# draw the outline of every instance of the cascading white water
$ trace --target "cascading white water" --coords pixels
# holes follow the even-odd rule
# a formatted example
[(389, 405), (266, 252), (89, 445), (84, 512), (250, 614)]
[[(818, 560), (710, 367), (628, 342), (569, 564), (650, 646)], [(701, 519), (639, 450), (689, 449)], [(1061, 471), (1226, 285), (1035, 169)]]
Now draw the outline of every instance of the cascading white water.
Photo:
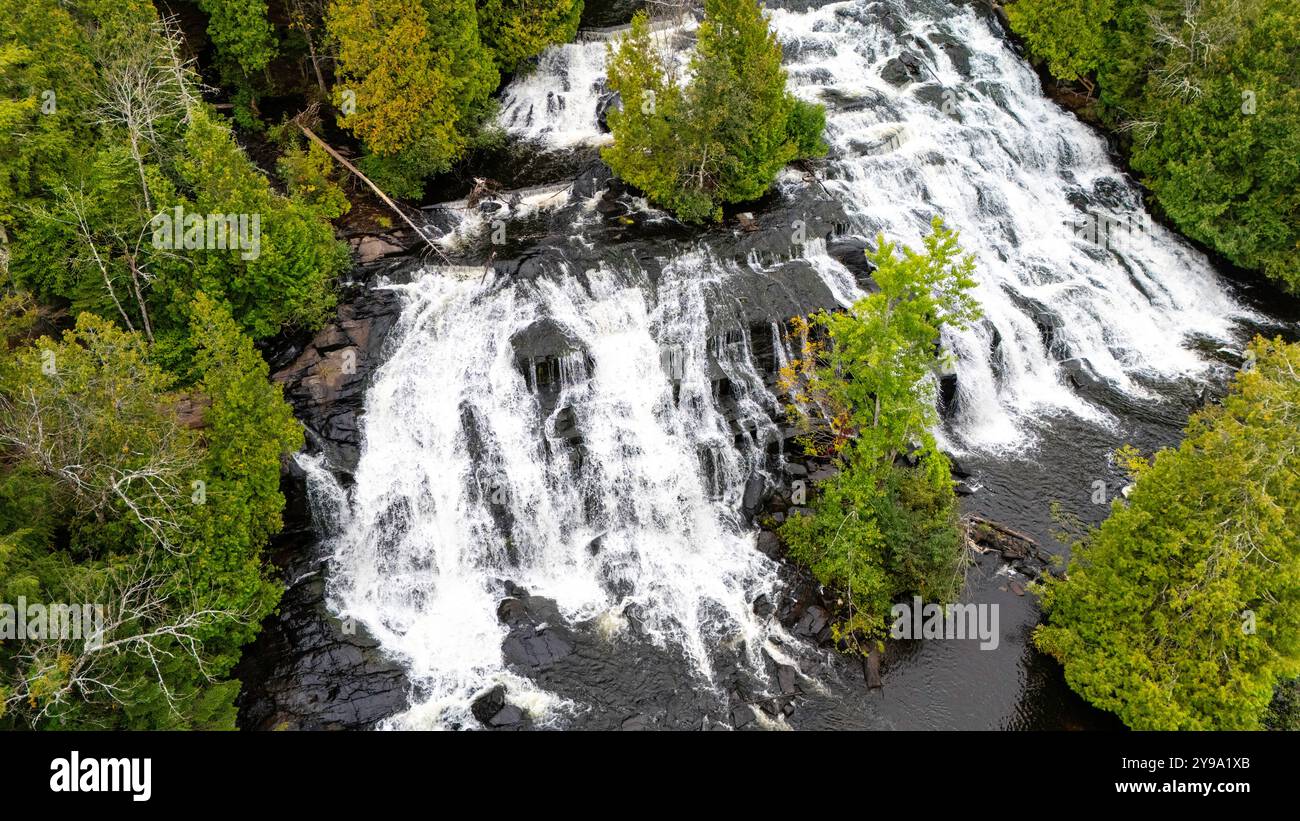
[[(1108, 412), (1080, 397), (1069, 385), (1059, 361), (1076, 356), (1121, 391), (1146, 397), (1138, 378), (1197, 375), (1206, 365), (1188, 343), (1192, 335), (1230, 341), (1235, 321), (1250, 314), (1232, 300), (1203, 256), (1147, 217), (1136, 188), (1112, 162), (1103, 139), (1045, 97), (1036, 74), (971, 7), (920, 0), (857, 0), (803, 12), (772, 10), (771, 20), (784, 46), (791, 87), (797, 95), (827, 104), (830, 153), (825, 186), (848, 212), (858, 233), (874, 241), (876, 235), (917, 247), (935, 214), (960, 231), (963, 248), (977, 256), (978, 298), (986, 321), (944, 340), (959, 359), (958, 448), (999, 449), (1027, 444), (1026, 420), (1063, 410), (1102, 423)], [(604, 43), (579, 43), (550, 53), (527, 88), (511, 89), (540, 111), (542, 93), (578, 64), (584, 75), (603, 70)], [(579, 136), (558, 123), (572, 121), (574, 107), (596, 108), (597, 94), (569, 99), (555, 126), (533, 123), (531, 134), (552, 147), (571, 146)], [(884, 78), (891, 62), (907, 51), (913, 70), (898, 88)], [(1124, 229), (1099, 238), (1086, 225), (1117, 221)], [(587, 140), (600, 140), (593, 114)], [(1083, 210), (1071, 204), (1083, 196), (1094, 204)], [(1052, 326), (1052, 340), (1044, 340), (1043, 323)], [(546, 139), (552, 129), (564, 139)]]
[[(364, 445), (346, 515), (336, 515), (331, 600), (336, 612), (363, 621), (389, 651), (402, 658), (427, 699), (395, 722), (402, 726), (440, 726), (467, 722), (472, 695), (495, 682), (507, 682), (513, 699), (540, 695), (531, 684), (508, 672), (500, 647), (506, 631), (495, 614), (507, 579), (556, 601), (570, 623), (619, 615), (632, 603), (653, 641), (682, 650), (705, 683), (712, 677), (711, 646), (742, 643), (754, 667), (774, 625), (753, 615), (751, 602), (775, 582), (775, 565), (753, 547), (753, 537), (736, 517), (739, 492), (749, 475), (761, 470), (764, 444), (776, 437), (772, 401), (752, 363), (746, 330), (710, 339), (705, 306), (722, 304), (729, 266), (695, 252), (671, 261), (652, 290), (641, 272), (605, 269), (498, 287), (431, 274), (400, 288), (406, 301), (393, 350), (367, 395)], [(558, 398), (551, 413), (516, 361), (512, 337), (545, 316), (579, 345), (562, 363)], [(735, 432), (714, 401), (712, 362), (731, 380), (738, 426), (754, 433), (737, 446)], [(583, 441), (581, 465), (555, 426), (567, 408)], [(329, 476), (318, 463), (306, 462), (316, 496)], [(495, 502), (509, 507), (511, 522), (506, 533), (493, 514)]]
[[(507, 683), (511, 701), (530, 704), (538, 719), (564, 714), (564, 705), (507, 668), (496, 610), (507, 579), (557, 602), (567, 621), (617, 623), (626, 605), (635, 604), (653, 640), (682, 652), (706, 686), (715, 675), (712, 646), (742, 646), (756, 671), (763, 651), (782, 659), (779, 624), (754, 616), (751, 602), (775, 583), (775, 566), (754, 549), (753, 536), (734, 514), (747, 477), (763, 470), (763, 448), (776, 438), (776, 403), (754, 366), (745, 322), (716, 331), (731, 299), (723, 285), (736, 266), (694, 251), (669, 262), (655, 287), (636, 269), (564, 272), (504, 285), (429, 275), (400, 288), (406, 301), (389, 361), (378, 371), (366, 399), (362, 455), (350, 493), (341, 492), (320, 462), (306, 461), (314, 501), (334, 507), (331, 607), (366, 624), (386, 649), (404, 659), (420, 700), (393, 724), (417, 727), (468, 724), (471, 699), (491, 683)], [(1122, 391), (1142, 395), (1141, 377), (1193, 375), (1205, 366), (1187, 343), (1192, 334), (1227, 339), (1243, 310), (1228, 298), (1204, 258), (1146, 219), (1134, 188), (1113, 165), (1100, 138), (1043, 97), (1036, 76), (971, 9), (917, 3), (847, 2), (803, 13), (773, 11), (796, 94), (828, 103), (829, 160), (825, 186), (853, 219), (857, 233), (917, 244), (935, 213), (962, 232), (962, 246), (976, 255), (985, 322), (945, 340), (959, 358), (958, 445), (986, 449), (1023, 445), (1026, 419), (1063, 410), (1104, 422), (1107, 414), (1069, 389), (1058, 362), (1064, 355), (1087, 358), (1095, 371)], [(583, 42), (549, 49), (537, 69), (505, 91), (500, 121), (514, 137), (558, 149), (602, 141), (595, 119), (604, 68), (604, 42)], [(545, 399), (518, 363), (514, 335), (545, 319), (574, 343), (559, 364), (558, 397)], [(1076, 232), (1082, 195), (1146, 229), (1123, 248), (1101, 248)], [(819, 239), (803, 246), (802, 255), (838, 301), (848, 304), (862, 292)], [(881, 73), (906, 47), (921, 78), (896, 88)], [(583, 439), (581, 461), (557, 428), (564, 412)], [(970, 50), (969, 68), (938, 44), (947, 37)], [(773, 324), (774, 357), (783, 364), (791, 354)], [(1036, 312), (1050, 314), (1054, 339), (1046, 342)], [(892, 34), (881, 19), (887, 9), (905, 31)], [(732, 386), (726, 401), (713, 393), (720, 376)]]
[(604, 42), (579, 42), (550, 48), (542, 55), (536, 68), (510, 85), (503, 91), (498, 122), (513, 138), (542, 142), (558, 148), (591, 141), (599, 135), (596, 104), (605, 87)]

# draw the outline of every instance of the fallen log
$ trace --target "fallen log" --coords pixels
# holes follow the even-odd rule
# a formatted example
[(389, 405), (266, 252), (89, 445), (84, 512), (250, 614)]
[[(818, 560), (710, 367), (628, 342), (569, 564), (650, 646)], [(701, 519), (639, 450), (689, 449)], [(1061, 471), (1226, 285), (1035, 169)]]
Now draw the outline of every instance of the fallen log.
[(354, 165), (303, 123), (301, 118), (309, 112), (301, 112), (293, 121), (308, 138), (323, 148), (329, 155), (362, 181), (375, 193), (377, 197), (402, 219), (429, 248), (439, 255), (446, 265), (451, 265), (450, 261), (439, 247), (428, 238), (423, 229), (416, 225), (396, 203)]

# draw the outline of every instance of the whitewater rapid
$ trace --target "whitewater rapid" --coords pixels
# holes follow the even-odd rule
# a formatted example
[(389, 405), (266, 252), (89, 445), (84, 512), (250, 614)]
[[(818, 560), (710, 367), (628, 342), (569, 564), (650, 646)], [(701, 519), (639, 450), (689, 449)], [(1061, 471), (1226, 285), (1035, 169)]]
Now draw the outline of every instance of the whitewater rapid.
[[(754, 367), (744, 324), (710, 338), (706, 306), (726, 299), (724, 282), (736, 269), (696, 251), (672, 261), (649, 289), (640, 270), (606, 268), (512, 284), (454, 278), (435, 270), (399, 289), (405, 304), (390, 357), (377, 373), (366, 399), (364, 448), (350, 493), (341, 490), (320, 460), (304, 460), (313, 494), (346, 515), (330, 515), (334, 552), (331, 603), (341, 617), (362, 621), (389, 651), (405, 661), (422, 695), (410, 714), (394, 719), (395, 726), (441, 727), (468, 724), (471, 698), (490, 684), (504, 683), (542, 718), (556, 703), (508, 668), (500, 647), (507, 631), (496, 615), (508, 581), (557, 602), (568, 623), (598, 622), (617, 640), (629, 606), (635, 606), (641, 629), (654, 643), (680, 649), (706, 687), (713, 674), (711, 646), (741, 646), (756, 670), (776, 623), (754, 616), (752, 602), (776, 583), (776, 564), (753, 548), (753, 535), (736, 512), (746, 478), (763, 471), (765, 448), (781, 437), (773, 419), (778, 407)], [(547, 402), (541, 386), (517, 360), (513, 337), (545, 317), (574, 341), (574, 350), (560, 362), (558, 396)], [(719, 367), (732, 384), (735, 426), (720, 410), (713, 394)], [(558, 429), (567, 409), (583, 438), (580, 451)]]
[[(774, 620), (755, 616), (753, 601), (777, 585), (777, 566), (754, 548), (754, 533), (737, 512), (746, 480), (771, 468), (764, 452), (779, 439), (779, 406), (753, 361), (749, 325), (716, 322), (737, 265), (696, 249), (668, 261), (655, 283), (632, 263), (554, 272), (525, 282), (461, 279), (434, 271), (398, 288), (404, 305), (388, 358), (367, 393), (361, 456), (351, 488), (341, 489), (320, 460), (304, 460), (314, 501), (331, 509), (331, 609), (362, 622), (408, 669), (416, 688), (411, 710), (390, 723), (410, 727), (472, 726), (470, 703), (496, 683), (538, 723), (557, 722), (585, 707), (549, 694), (508, 664), (501, 647), (508, 630), (496, 614), (508, 581), (555, 600), (568, 623), (596, 625), (618, 642), (632, 604), (653, 642), (681, 653), (703, 689), (715, 686), (717, 646), (736, 647), (761, 679), (763, 654), (776, 657), (791, 644)], [(963, 248), (976, 256), (981, 322), (944, 340), (958, 360), (958, 403), (944, 435), (946, 447), (987, 452), (1026, 447), (1029, 421), (1064, 412), (1105, 425), (1109, 413), (1074, 390), (1061, 361), (1077, 359), (1120, 392), (1142, 399), (1151, 381), (1195, 377), (1207, 368), (1195, 340), (1233, 341), (1236, 321), (1250, 314), (1232, 300), (1203, 256), (1148, 218), (1135, 187), (1114, 164), (1101, 138), (1044, 97), (1037, 76), (983, 17), (969, 7), (926, 2), (847, 2), (803, 12), (772, 11), (795, 94), (827, 105), (830, 151), (822, 183), (852, 219), (851, 232), (871, 241), (878, 234), (916, 246), (936, 213), (960, 231)], [(603, 92), (604, 41), (555, 46), (504, 92), (499, 124), (514, 138), (550, 151), (603, 143), (596, 114)], [(540, 386), (516, 355), (515, 335), (544, 320), (571, 342), (556, 386)], [(861, 294), (851, 274), (816, 241), (802, 255), (842, 305)], [(1133, 228), (1102, 243), (1077, 226), (1091, 215)], [(722, 376), (731, 386), (727, 414), (713, 387)], [(773, 316), (774, 354), (787, 359)], [(580, 449), (560, 426), (580, 432)]]

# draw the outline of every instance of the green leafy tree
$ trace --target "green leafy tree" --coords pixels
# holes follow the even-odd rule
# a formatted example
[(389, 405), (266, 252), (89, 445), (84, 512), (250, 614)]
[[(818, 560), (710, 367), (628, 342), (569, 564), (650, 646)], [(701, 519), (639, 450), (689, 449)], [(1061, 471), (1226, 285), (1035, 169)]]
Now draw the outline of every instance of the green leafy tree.
[(1178, 449), (1164, 449), (1148, 462), (1130, 448), (1120, 452), (1136, 481), (1127, 501), (1117, 498), (1105, 523), (1075, 544), (1066, 581), (1047, 581), (1042, 602), (1050, 620), (1035, 633), (1036, 645), (1063, 663), (1068, 684), (1094, 705), (1113, 712), (1134, 729), (1254, 729), (1261, 726), (1277, 685), (1300, 674), (1300, 450), (1300, 346), (1258, 339), (1249, 347), (1253, 366), (1238, 375), (1226, 400), (1193, 416)]
[(1300, 287), (1300, 133), (1300, 51), (1293, 46), (1300, 34), (1300, 7), (1288, 0), (1108, 0), (1096, 4), (1071, 0), (1018, 0), (1007, 9), (1014, 28), (1025, 38), (1033, 55), (1046, 61), (1053, 74), (1067, 81), (1079, 80), (1097, 93), (1096, 112), (1105, 124), (1125, 135), (1132, 165), (1163, 210), (1183, 233), (1211, 246), (1237, 265), (1262, 271), (1292, 291)]
[(974, 258), (960, 255), (957, 236), (936, 218), (920, 252), (898, 248), (881, 237), (871, 259), (878, 291), (860, 300), (846, 313), (822, 313), (793, 324), (801, 355), (780, 373), (780, 388), (790, 398), (789, 411), (803, 426), (805, 447), (815, 454), (834, 456), (841, 472), (819, 485), (810, 516), (791, 516), (780, 530), (794, 558), (807, 564), (821, 583), (837, 591), (847, 604), (836, 636), (856, 642), (855, 636), (871, 639), (883, 637), (891, 602), (904, 593), (918, 593), (932, 600), (949, 601), (959, 593), (963, 577), (957, 509), (947, 459), (938, 451), (931, 430), (936, 421), (934, 373), (942, 363), (939, 344), (943, 328), (963, 328), (980, 314), (972, 297)]
[[(184, 505), (188, 482), (200, 459), (197, 435), (176, 423), (172, 377), (150, 362), (144, 338), (87, 313), (58, 342), (47, 338), (19, 350), (0, 366), (0, 448), (5, 455), (2, 486), (36, 478), (32, 485), (44, 510), (21, 512), (30, 524), (8, 534), (10, 550), (1, 584), (7, 593), (47, 602), (97, 603), (112, 609), (100, 648), (57, 635), (4, 643), (0, 663), (4, 681), (6, 717), (41, 726), (113, 724), (112, 712), (137, 698), (139, 682), (151, 679), (150, 660), (177, 654), (191, 625), (205, 617), (164, 599), (159, 578), (149, 572), (159, 557), (182, 551), (187, 533)], [(65, 548), (50, 537), (55, 522), (68, 534)], [(11, 495), (1, 492), (11, 522), (15, 506)]]
[(287, 149), (278, 162), (278, 170), (287, 187), (290, 197), (295, 201), (309, 206), (324, 218), (334, 220), (350, 211), (351, 204), (346, 194), (334, 178), (335, 170), (333, 161), (326, 150), (314, 141), (305, 146), (294, 145)]
[(184, 153), (177, 170), (191, 197), (187, 207), (199, 214), (234, 214), (257, 218), (261, 233), (255, 255), (242, 250), (212, 249), (185, 252), (195, 265), (180, 268), (174, 279), (170, 305), (182, 305), (183, 295), (200, 290), (225, 299), (242, 326), (256, 339), (277, 333), (282, 326), (318, 327), (334, 304), (332, 279), (348, 265), (347, 247), (336, 240), (330, 227), (312, 207), (278, 195), (235, 142), (229, 128), (202, 109), (194, 109), (183, 141)]
[(234, 63), (246, 74), (263, 72), (276, 53), (276, 42), (274, 29), (268, 20), (267, 0), (199, 0), (199, 6), (209, 17), (208, 34), (221, 57)]
[[(78, 74), (54, 117), (68, 117), (75, 145), (20, 138), (8, 179), (23, 180), (22, 200), (9, 211), (8, 266), (15, 283), (43, 297), (69, 299), (74, 311), (89, 310), (144, 333), (148, 340), (173, 340), (186, 334), (185, 307), (196, 290), (203, 289), (228, 301), (241, 324), (259, 339), (287, 326), (316, 326), (332, 306), (331, 280), (347, 265), (347, 253), (318, 209), (277, 194), (236, 143), (228, 125), (200, 104), (190, 68), (180, 59), (179, 33), (160, 22), (149, 3), (91, 1), (77, 7), (83, 18), (60, 17), (60, 7), (49, 0), (35, 0), (50, 5), (49, 19), (62, 21), (76, 54), (86, 54)], [(256, 249), (207, 248), (184, 247), (182, 226), (173, 226), (172, 243), (158, 242), (155, 218), (171, 218), (178, 206), (185, 216), (234, 215), (245, 220)], [(32, 50), (23, 60), (34, 77), (50, 76), (46, 54)]]
[(637, 13), (630, 32), (610, 52), (608, 75), (610, 87), (619, 93), (622, 107), (610, 112), (608, 120), (615, 142), (601, 153), (616, 174), (644, 191), (650, 199), (689, 223), (721, 219), (722, 204), (751, 201), (765, 194), (782, 168), (793, 159), (823, 155), (827, 149), (821, 137), (825, 117), (821, 107), (797, 100), (787, 92), (780, 45), (756, 0), (705, 0), (705, 16), (688, 70), (689, 82), (682, 82), (670, 61), (654, 42), (645, 13)]
[(46, 338), (18, 350), (0, 369), (0, 593), (46, 602), (94, 602), (107, 610), (100, 646), (55, 636), (0, 644), (0, 688), (4, 691), (1, 721), (45, 727), (234, 728), (236, 683), (224, 679), (280, 595), (261, 553), (279, 527), (283, 498), (279, 490), (281, 458), (302, 446), (302, 434), (277, 386), (267, 381), (267, 366), (223, 305), (200, 293), (190, 310), (199, 381), (189, 397), (202, 408), (202, 438), (179, 418), (176, 379), (152, 362), (143, 336), (86, 313), (59, 343)]
[(498, 70), (504, 73), (517, 71), (523, 62), (539, 54), (550, 44), (570, 42), (576, 34), (583, 8), (583, 0), (479, 0), (477, 7), (479, 29), (483, 43), (492, 54)]
[(194, 366), (201, 377), (196, 392), (210, 403), (203, 414), (205, 449), (198, 473), (202, 489), (191, 488), (187, 548), (171, 560), (176, 587), (174, 592), (204, 609), (241, 615), (198, 632), (210, 664), (224, 673), (238, 661), (240, 648), (255, 637), (261, 620), (279, 601), (280, 587), (270, 576), (261, 552), (272, 535), (280, 531), (284, 499), (280, 491), (281, 459), (303, 448), (303, 433), (278, 385), (268, 380), (268, 366), (224, 305), (200, 292), (191, 306), (191, 334), (198, 351)]
[(1115, 15), (1113, 0), (1052, 0), (1046, 3), (1035, 0), (1022, 1), (1007, 6), (1007, 14), (1014, 28), (1026, 41), (1036, 56), (1046, 61), (1049, 69), (1054, 76), (1070, 81), (1084, 79), (1095, 73), (1106, 58), (1106, 25)]
[(52, 0), (0, 0), (0, 226), (10, 230), (19, 218), (27, 199), (39, 193), (47, 182), (76, 157), (92, 130), (84, 114), (90, 107), (90, 92), (94, 71), (88, 49), (77, 22), (66, 8)]
[[(781, 46), (755, 0), (708, 0), (691, 63), (692, 80), (688, 88), (689, 108), (695, 116), (712, 111), (713, 127), (708, 129), (709, 148), (719, 154), (715, 172), (718, 195), (723, 202), (741, 202), (760, 198), (787, 163), (796, 158), (797, 145), (788, 131), (795, 98), (787, 93)], [(701, 156), (702, 174), (708, 174), (708, 158)]]
[(648, 16), (639, 12), (633, 19), (630, 30), (615, 49), (609, 48), (608, 78), (611, 89), (619, 94), (622, 105), (609, 111), (608, 122), (615, 139), (612, 145), (602, 151), (602, 156), (617, 175), (640, 188), (653, 201), (670, 209), (686, 221), (700, 221), (714, 216), (715, 208), (711, 192), (698, 185), (685, 184), (691, 142), (684, 131), (692, 121), (681, 87), (672, 68), (652, 39)]
[(334, 103), (341, 113), (339, 124), (361, 139), (370, 154), (362, 160), (362, 167), (385, 191), (398, 196), (419, 196), (424, 178), (447, 169), (470, 145), (476, 128), (489, 111), (488, 98), (500, 80), (492, 59), (479, 38), (477, 15), (471, 0), (334, 0), (327, 11), (327, 29), (337, 48), (338, 58)]

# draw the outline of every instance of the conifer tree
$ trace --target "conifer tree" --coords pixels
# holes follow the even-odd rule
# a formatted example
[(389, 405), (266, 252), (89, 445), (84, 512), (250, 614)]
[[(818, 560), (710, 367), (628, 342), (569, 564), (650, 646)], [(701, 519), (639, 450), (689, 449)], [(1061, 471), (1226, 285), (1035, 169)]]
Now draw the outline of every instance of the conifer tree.
[(634, 18), (632, 30), (609, 54), (609, 85), (620, 94), (623, 108), (608, 115), (615, 143), (602, 154), (618, 176), (642, 189), (650, 199), (689, 222), (721, 219), (723, 204), (745, 202), (763, 196), (787, 162), (826, 153), (821, 137), (825, 117), (821, 107), (797, 100), (787, 90), (781, 47), (756, 0), (705, 0), (705, 17), (689, 67), (690, 82), (684, 82), (653, 42), (644, 12)]
[(338, 123), (362, 140), (369, 153), (361, 165), (380, 187), (397, 196), (418, 196), (424, 178), (447, 169), (466, 149), (476, 127), (488, 111), (488, 99), (499, 79), (493, 61), (479, 38), (477, 15), (472, 0), (334, 0), (327, 13), (327, 28), (338, 49), (338, 63), (334, 102), (341, 114)]

